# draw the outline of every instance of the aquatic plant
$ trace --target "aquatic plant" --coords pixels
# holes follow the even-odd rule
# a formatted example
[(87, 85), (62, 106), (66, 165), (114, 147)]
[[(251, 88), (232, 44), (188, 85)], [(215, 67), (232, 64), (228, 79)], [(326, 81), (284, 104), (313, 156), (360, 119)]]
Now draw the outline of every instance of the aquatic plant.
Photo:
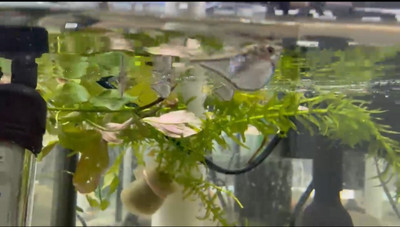
[[(362, 144), (367, 144), (369, 154), (384, 159), (396, 172), (400, 173), (400, 143), (387, 137), (387, 133), (393, 133), (388, 126), (377, 123), (377, 115), (382, 111), (368, 109), (365, 101), (357, 100), (342, 93), (333, 92), (321, 93), (314, 97), (308, 97), (296, 89), (302, 77), (298, 63), (291, 53), (285, 51), (277, 67), (277, 74), (272, 83), (290, 81), (291, 86), (276, 90), (264, 90), (252, 92), (236, 91), (232, 99), (228, 101), (210, 95), (203, 104), (207, 111), (195, 128), (185, 125), (179, 128), (188, 127), (193, 131), (183, 136), (171, 136), (171, 130), (164, 129), (158, 124), (151, 121), (170, 113), (186, 110), (189, 102), (175, 89), (165, 98), (160, 98), (151, 87), (153, 69), (151, 65), (151, 57), (144, 55), (144, 46), (158, 46), (179, 35), (174, 33), (142, 33), (124, 36), (130, 41), (136, 52), (116, 51), (104, 52), (102, 45), (90, 45), (85, 34), (72, 33), (69, 35), (51, 35), (53, 54), (44, 54), (37, 62), (39, 66), (39, 78), (38, 89), (48, 104), (47, 131), (44, 147), (38, 158), (43, 159), (57, 143), (73, 151), (71, 155), (80, 153), (80, 159), (73, 177), (73, 182), (78, 192), (85, 194), (91, 206), (106, 209), (109, 203), (108, 199), (116, 190), (120, 180), (118, 176), (119, 166), (127, 148), (131, 147), (140, 165), (145, 165), (144, 158), (146, 149), (151, 149), (150, 153), (158, 165), (158, 169), (184, 188), (185, 196), (197, 196), (202, 202), (206, 211), (204, 218), (209, 218), (223, 225), (232, 225), (224, 216), (223, 209), (216, 204), (217, 195), (209, 197), (209, 190), (213, 189), (229, 195), (242, 206), (237, 198), (231, 192), (220, 187), (192, 172), (205, 162), (205, 157), (215, 150), (214, 143), (226, 148), (228, 144), (225, 138), (229, 138), (244, 146), (236, 137), (239, 133), (244, 142), (246, 138), (245, 131), (251, 126), (256, 128), (266, 139), (278, 134), (284, 138), (290, 130), (297, 130), (295, 122), (300, 123), (313, 133), (318, 133), (353, 147)], [(125, 60), (126, 81), (122, 90), (106, 89), (96, 82), (102, 78), (112, 76), (117, 77), (121, 72), (121, 55)], [(85, 46), (84, 51), (78, 55), (63, 52), (63, 42), (69, 42)], [(110, 166), (108, 153), (108, 149), (112, 144), (123, 148), (117, 159)], [(201, 37), (202, 44), (208, 53), (217, 42), (215, 51), (221, 50), (221, 43)], [(195, 76), (192, 70), (186, 68), (179, 76)], [(381, 176), (386, 178), (391, 168), (387, 168)], [(118, 80), (114, 80), (115, 86), (119, 87)], [(369, 74), (362, 78), (370, 80)], [(315, 59), (311, 55), (306, 58)], [(103, 39), (90, 36), (94, 39)]]

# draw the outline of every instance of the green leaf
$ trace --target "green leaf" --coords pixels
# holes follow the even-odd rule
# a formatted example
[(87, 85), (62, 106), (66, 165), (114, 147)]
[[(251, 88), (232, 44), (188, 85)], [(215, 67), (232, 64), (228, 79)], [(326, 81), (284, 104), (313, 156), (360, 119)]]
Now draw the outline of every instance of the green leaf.
[(69, 125), (62, 126), (58, 136), (61, 146), (67, 149), (70, 149), (76, 151), (82, 151), (90, 149), (92, 145), (92, 144), (96, 144), (101, 138), (101, 134), (98, 132), (94, 130), (84, 130), (80, 128), (76, 127), (73, 126), (75, 125), (67, 124)]
[(124, 95), (128, 94), (134, 97), (138, 97), (137, 101), (136, 103), (140, 106), (144, 106), (149, 104), (153, 102), (159, 97), (157, 93), (151, 87), (153, 80), (147, 78), (150, 77), (151, 79), (151, 68), (147, 69), (146, 67), (140, 67), (137, 73), (140, 75), (137, 75), (144, 78), (139, 81), (133, 86), (125, 91)]
[(78, 191), (82, 193), (89, 193), (95, 190), (98, 185), (101, 176), (105, 171), (109, 164), (108, 147), (106, 142), (102, 138), (100, 133), (94, 130), (82, 131), (70, 126), (67, 131), (64, 127), (63, 133), (59, 135), (60, 141), (63, 147), (81, 152), (81, 157), (78, 163), (73, 179), (73, 184)]
[(88, 193), (92, 192), (97, 188), (100, 181), (100, 177), (105, 171), (108, 166), (109, 162), (109, 158), (108, 154), (107, 145), (102, 139), (97, 143), (91, 144), (90, 149), (82, 151), (82, 155), (77, 165), (76, 171), (73, 177), (73, 183), (75, 187), (79, 192), (84, 193)]
[(90, 95), (86, 89), (86, 88), (79, 84), (74, 82), (68, 82), (63, 85), (63, 86), (58, 93), (58, 94), (55, 99), (57, 104), (61, 106), (64, 105), (70, 105), (79, 104), (88, 101), (90, 97)]
[(86, 198), (88, 202), (91, 207), (99, 207), (100, 204), (99, 203), (97, 200), (89, 195), (86, 195)]
[(123, 150), (118, 156), (111, 167), (109, 168), (104, 177), (104, 182), (102, 188), (102, 190), (109, 186), (112, 187), (111, 185), (114, 183), (116, 177), (118, 179), (119, 168), (122, 160), (126, 152), (126, 150)]
[(77, 206), (76, 207), (76, 211), (79, 212), (84, 212), (84, 211), (81, 207)]
[(57, 146), (58, 141), (53, 141), (49, 142), (47, 146), (44, 147), (39, 155), (38, 154), (37, 160), (40, 162), (55, 146), (56, 144)]
[(89, 64), (86, 57), (82, 57), (78, 55), (60, 54), (62, 55), (58, 55), (58, 59), (57, 59), (59, 64), (63, 69), (63, 76), (64, 78), (73, 79), (78, 79), (82, 77), (86, 74), (86, 70)]
[(138, 165), (143, 165), (143, 166), (145, 165), (144, 156), (144, 148), (137, 143), (134, 143), (132, 146), (132, 150), (137, 160)]
[(136, 100), (137, 99), (133, 97), (128, 95), (124, 95), (122, 98), (118, 90), (108, 90), (103, 92), (99, 95), (95, 97), (94, 97), (89, 101), (94, 105), (92, 106), (101, 107), (105, 107), (111, 110), (118, 110), (122, 108), (125, 104), (132, 102)]
[(104, 181), (103, 183), (102, 190), (109, 186), (112, 182), (115, 177), (115, 174), (113, 173), (108, 173), (104, 176), (103, 181)]
[(107, 53), (102, 53), (97, 55), (92, 58), (94, 63), (95, 63), (98, 65), (102, 68), (110, 70), (111, 69), (116, 67), (119, 68), (121, 59), (121, 53), (115, 52), (109, 52)]
[(116, 176), (115, 176), (112, 181), (110, 185), (110, 187), (108, 192), (108, 196), (109, 196), (113, 193), (115, 192), (118, 187), (119, 183), (119, 178)]
[(100, 209), (103, 210), (107, 209), (108, 205), (109, 207), (110, 202), (109, 201), (104, 199), (105, 200), (102, 200), (100, 205)]
[(97, 81), (103, 77), (108, 76), (110, 75), (108, 71), (103, 69), (96, 63), (94, 63), (89, 66), (87, 70), (87, 75), (86, 73), (85, 77), (81, 78), (80, 84), (85, 87), (90, 94), (92, 96), (96, 96), (103, 92), (106, 89), (96, 82)]
[(107, 173), (111, 173), (118, 174), (120, 165), (123, 157), (124, 157), (124, 156), (126, 152), (126, 150), (123, 150), (118, 156), (116, 160), (115, 160), (113, 164), (107, 172)]

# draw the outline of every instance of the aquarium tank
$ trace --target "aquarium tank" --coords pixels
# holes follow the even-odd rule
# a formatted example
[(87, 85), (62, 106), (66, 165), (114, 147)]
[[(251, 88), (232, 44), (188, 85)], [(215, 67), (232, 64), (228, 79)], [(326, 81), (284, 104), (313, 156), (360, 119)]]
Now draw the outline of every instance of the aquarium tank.
[(400, 3), (396, 2), (0, 2), (0, 225), (5, 226), (372, 226), (400, 226), (400, 122), (397, 117), (400, 113)]

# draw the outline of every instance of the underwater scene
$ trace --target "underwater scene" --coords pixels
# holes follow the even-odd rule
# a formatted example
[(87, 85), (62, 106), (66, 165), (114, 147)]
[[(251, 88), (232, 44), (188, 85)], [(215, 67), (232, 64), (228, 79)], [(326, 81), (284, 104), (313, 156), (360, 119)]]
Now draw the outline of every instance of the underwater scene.
[[(37, 156), (30, 222), (32, 226), (74, 225), (79, 226), (277, 226), (369, 226), (396, 226), (400, 224), (399, 200), (400, 192), (400, 107), (400, 44), (381, 41), (364, 43), (334, 35), (290, 35), (299, 32), (288, 22), (265, 24), (252, 24), (239, 21), (160, 20), (117, 14), (105, 13), (89, 25), (79, 26), (70, 19), (88, 21), (96, 16), (95, 12), (80, 16), (50, 15), (37, 21), (37, 25), (47, 29), (49, 51), (37, 58), (37, 90), (47, 105), (46, 129), (42, 150)], [(1, 75), (0, 84), (11, 83), (12, 68), (11, 59), (0, 58)]]

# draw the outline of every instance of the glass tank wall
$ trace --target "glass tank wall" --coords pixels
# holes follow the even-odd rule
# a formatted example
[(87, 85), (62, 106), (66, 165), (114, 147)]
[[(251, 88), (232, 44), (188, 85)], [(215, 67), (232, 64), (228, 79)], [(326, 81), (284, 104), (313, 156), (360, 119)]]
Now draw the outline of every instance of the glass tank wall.
[[(29, 218), (32, 226), (156, 226), (177, 225), (320, 226), (344, 225), (365, 226), (396, 226), (400, 224), (398, 198), (400, 162), (399, 111), (400, 83), (397, 63), (400, 59), (400, 31), (397, 20), (400, 7), (399, 3), (357, 2), (276, 2), (254, 3), (204, 2), (78, 2), (20, 3), (0, 2), (0, 24), (6, 28), (13, 26), (43, 27), (47, 30), (49, 51), (36, 58), (38, 79), (36, 89), (47, 103), (47, 119), (42, 152), (37, 156), (33, 194)], [(0, 86), (12, 83), (12, 59), (0, 55)]]

